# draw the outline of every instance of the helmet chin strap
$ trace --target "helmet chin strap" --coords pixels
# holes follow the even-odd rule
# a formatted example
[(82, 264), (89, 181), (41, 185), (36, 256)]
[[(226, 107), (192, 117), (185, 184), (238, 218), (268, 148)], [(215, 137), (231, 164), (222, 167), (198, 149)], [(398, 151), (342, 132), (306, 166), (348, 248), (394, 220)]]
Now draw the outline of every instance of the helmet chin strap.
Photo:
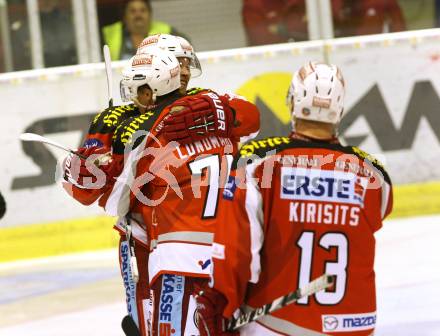
[(148, 106), (141, 104), (137, 98), (138, 97), (132, 99), (136, 106), (140, 107), (145, 109), (149, 107)]

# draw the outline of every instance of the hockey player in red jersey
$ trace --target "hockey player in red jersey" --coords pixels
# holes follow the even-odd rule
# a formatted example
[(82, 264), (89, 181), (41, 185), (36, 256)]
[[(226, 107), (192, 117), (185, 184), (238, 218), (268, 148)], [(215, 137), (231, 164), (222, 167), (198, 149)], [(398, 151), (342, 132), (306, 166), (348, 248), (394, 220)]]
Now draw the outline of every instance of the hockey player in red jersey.
[[(144, 97), (148, 103), (138, 101), (125, 105), (109, 107), (94, 117), (90, 126), (88, 134), (82, 147), (76, 151), (87, 157), (91, 154), (100, 154), (111, 146), (112, 137), (117, 127), (126, 119), (146, 113), (149, 109), (154, 107), (153, 97)], [(139, 49), (139, 53), (145, 53), (149, 47), (156, 47), (171, 51), (178, 59), (181, 70), (180, 82), (181, 84), (179, 93), (184, 96), (200, 89), (192, 89), (187, 92), (188, 82), (192, 76), (199, 76), (202, 70), (196, 55), (191, 45), (183, 38), (165, 34), (160, 34), (147, 37), (142, 43)], [(100, 194), (100, 189), (95, 189), (81, 188), (81, 170), (79, 170), (79, 174), (77, 179), (69, 179), (67, 184), (64, 185), (69, 194), (83, 204), (88, 205), (96, 201)], [(126, 95), (127, 87), (121, 84), (121, 93)], [(124, 101), (129, 102), (129, 98), (123, 99)], [(84, 161), (78, 162), (84, 166)], [(85, 173), (88, 171), (83, 169)]]
[[(197, 140), (210, 142), (207, 137), (228, 136), (236, 140), (258, 131), (259, 125), (258, 112), (255, 106), (241, 98), (231, 95), (219, 96), (208, 90), (193, 90), (183, 104), (179, 103), (185, 109), (179, 113), (175, 113), (160, 125), (161, 134), (166, 141), (175, 139), (184, 144)], [(129, 216), (121, 219), (118, 227), (123, 233), (124, 227), (124, 221), (128, 220), (132, 223), (133, 235), (137, 241), (136, 255), (142, 257), (142, 262), (138, 261), (140, 273), (140, 282), (146, 278), (147, 250), (144, 248), (147, 236), (145, 230), (147, 223), (151, 222), (151, 208), (140, 202), (134, 202), (137, 203), (131, 207)], [(149, 61), (143, 58), (141, 54), (134, 58), (132, 64), (136, 63), (136, 66), (125, 74), (122, 93), (137, 103), (146, 106), (150, 104), (152, 96), (148, 90), (143, 91), (142, 84), (152, 84), (151, 79), (138, 71), (144, 65), (148, 65)], [(121, 266), (127, 289), (127, 294), (133, 293), (136, 288), (138, 301), (134, 302), (130, 294), (130, 302), (135, 304), (127, 307), (134, 318), (139, 317), (139, 326), (143, 334), (146, 333), (145, 312), (146, 305), (145, 290), (149, 288), (145, 283), (135, 285), (127, 274), (128, 268), (128, 245), (121, 241)], [(82, 185), (75, 186), (79, 192), (76, 197), (85, 204), (97, 201), (110, 184), (98, 185), (84, 185), (85, 178), (89, 177), (91, 182), (95, 182), (95, 172), (83, 161), (80, 173), (76, 181), (81, 181)], [(153, 130), (154, 122), (158, 117), (163, 108), (177, 99), (181, 98), (181, 93), (175, 90), (164, 95), (154, 94), (160, 98), (152, 108), (141, 115), (135, 116), (126, 122), (131, 131), (130, 124), (140, 121), (148, 121), (142, 126), (149, 125), (143, 130)], [(121, 166), (119, 160), (111, 160), (112, 164), (100, 166), (109, 180), (120, 172)], [(94, 147), (89, 154), (100, 154), (109, 151), (109, 147), (99, 149)], [(217, 118), (219, 107), (223, 112), (224, 121)], [(214, 102), (210, 95), (220, 98)], [(252, 123), (246, 122), (252, 118), (257, 119)], [(81, 193), (86, 194), (84, 199), (80, 198)], [(211, 145), (219, 146), (214, 140)], [(155, 85), (150, 85), (156, 90)], [(75, 175), (69, 171), (69, 175)], [(115, 125), (121, 126), (120, 122)], [(199, 95), (206, 92), (204, 96)], [(142, 294), (140, 299), (138, 293)], [(137, 311), (137, 315), (132, 313)]]
[[(110, 148), (113, 135), (117, 127), (126, 119), (144, 114), (155, 107), (152, 97), (143, 97), (152, 105), (146, 105), (138, 100), (130, 104), (107, 108), (96, 116), (93, 120), (83, 146), (76, 151), (87, 157), (93, 154), (102, 154)], [(179, 97), (191, 96), (201, 92), (208, 92), (208, 89), (195, 88), (187, 90), (188, 83), (192, 76), (197, 76), (201, 74), (201, 67), (193, 48), (184, 38), (174, 36), (166, 34), (161, 34), (146, 37), (138, 49), (139, 54), (147, 52), (149, 48), (154, 47), (170, 51), (177, 57), (180, 67), (180, 82)], [(212, 119), (216, 111), (205, 104), (198, 104), (194, 103), (192, 107), (192, 114), (185, 117), (181, 114), (176, 114), (167, 119), (168, 127), (166, 134), (168, 140), (177, 140), (181, 143), (187, 143), (214, 135), (220, 135), (229, 130), (221, 129), (219, 125), (212, 121), (209, 122), (210, 127), (204, 127), (204, 121)], [(85, 166), (85, 161), (71, 155), (67, 162), (64, 187), (69, 194), (84, 205), (89, 205), (93, 203), (100, 197), (102, 190), (87, 188), (82, 185), (84, 177), (91, 177)], [(242, 109), (239, 104), (226, 112), (232, 114), (227, 118), (233, 118), (234, 122), (230, 125), (233, 136), (243, 142), (247, 140), (245, 136), (253, 126), (249, 118), (247, 111)], [(130, 101), (127, 82), (121, 82), (121, 92), (124, 101)], [(70, 174), (71, 159), (76, 160), (76, 177)], [(102, 164), (101, 168), (105, 173), (107, 168)], [(230, 95), (231, 99), (236, 97)], [(166, 106), (163, 101), (162, 106)]]
[[(169, 61), (170, 52), (151, 46), (149, 54), (144, 54), (144, 58), (138, 57), (137, 59), (151, 62), (151, 66), (155, 67), (155, 77), (149, 81), (149, 86), (155, 90), (156, 101), (154, 102), (151, 90), (140, 87), (134, 100), (135, 104), (125, 105), (121, 107), (109, 108), (96, 117), (91, 126), (88, 138), (84, 147), (77, 151), (86, 156), (89, 160), (83, 160), (71, 155), (66, 161), (65, 168), (66, 179), (65, 188), (72, 192), (73, 197), (82, 203), (87, 205), (96, 202), (110, 185), (113, 177), (118, 175), (122, 168), (122, 162), (117, 160), (103, 160), (99, 167), (95, 167), (94, 159), (106, 155), (110, 152), (112, 140), (115, 131), (122, 122), (130, 117), (147, 118), (154, 103), (166, 106), (170, 97), (166, 97), (169, 92), (178, 90), (181, 85), (179, 77), (174, 74), (180, 71), (179, 64), (176, 58)], [(148, 275), (148, 247), (149, 243), (143, 218), (139, 211), (133, 211), (129, 216), (120, 218), (114, 227), (121, 233), (119, 248), (120, 267), (126, 294), (127, 311), (142, 335), (147, 335), (146, 310), (149, 298)], [(128, 227), (131, 231), (132, 240), (127, 240), (126, 233)], [(132, 248), (137, 259), (137, 264), (132, 264)], [(135, 279), (134, 268), (139, 269), (138, 279)], [(131, 64), (126, 74), (130, 79)], [(145, 207), (143, 213), (147, 212), (149, 208)]]
[[(176, 100), (166, 107), (160, 105), (144, 118), (129, 118), (117, 129), (112, 146), (114, 160), (125, 156), (124, 169), (114, 184), (102, 196), (99, 201), (109, 214), (123, 216), (129, 213), (140, 212), (144, 217), (150, 242), (150, 253), (148, 263), (151, 292), (149, 316), (151, 316), (150, 329), (153, 335), (166, 334), (174, 330), (174, 335), (197, 335), (198, 331), (194, 321), (196, 305), (192, 294), (196, 288), (206, 286), (209, 275), (212, 237), (217, 221), (216, 217), (219, 188), (224, 182), (232, 160), (232, 155), (237, 151), (239, 139), (234, 136), (229, 126), (233, 121), (228, 110), (245, 111), (247, 119), (251, 121), (244, 129), (248, 130), (247, 134), (242, 132), (240, 136), (251, 136), (259, 130), (259, 114), (256, 106), (239, 97), (227, 95), (219, 95), (212, 91), (199, 93), (193, 96), (181, 97), (173, 91), (167, 96)], [(184, 123), (186, 118), (198, 119), (197, 109), (199, 105), (215, 106), (217, 122), (225, 132), (219, 136), (213, 136), (186, 143), (169, 142), (169, 133), (181, 134), (177, 124), (168, 120), (170, 115)], [(132, 77), (146, 78), (143, 84), (148, 85), (147, 68), (133, 68)], [(205, 127), (210, 127), (208, 119)]]
[(240, 307), (248, 306), (257, 308), (306, 284), (324, 273), (336, 276), (335, 284), (330, 288), (300, 300), (239, 329), (241, 335), (333, 335), (364, 336), (373, 334), (376, 322), (375, 276), (374, 269), (375, 243), (374, 233), (382, 227), (382, 221), (392, 210), (392, 186), (388, 175), (381, 164), (370, 155), (355, 147), (340, 145), (337, 139), (337, 128), (343, 114), (344, 81), (340, 71), (336, 66), (311, 61), (294, 74), (288, 97), (295, 129), (289, 137), (274, 137), (247, 143), (240, 149), (240, 155), (234, 160), (233, 171), (218, 206), (218, 223), (213, 245), (213, 289), (205, 290), (198, 298), (201, 335), (221, 335), (223, 331), (222, 322)]
[[(144, 336), (147, 334), (144, 311), (149, 294), (148, 285), (147, 263), (148, 259), (148, 241), (143, 220), (150, 208), (144, 207), (143, 212), (145, 216), (141, 217), (139, 213), (135, 211), (131, 213), (129, 218), (120, 218), (115, 227), (121, 234), (120, 244), (119, 248), (121, 271), (127, 295), (127, 309)], [(95, 117), (83, 146), (77, 151), (87, 157), (94, 155), (98, 156), (107, 153), (111, 146), (112, 138), (117, 127), (125, 120), (129, 118), (142, 116), (150, 110), (155, 108), (152, 98), (144, 95), (142, 101), (138, 100), (133, 104), (111, 107), (105, 110)], [(149, 48), (154, 47), (172, 51), (180, 63), (180, 86), (178, 96), (192, 96), (200, 92), (210, 90), (196, 89), (186, 90), (190, 78), (201, 74), (200, 64), (192, 47), (185, 39), (165, 34), (147, 37), (139, 48), (139, 53), (147, 53)], [(217, 111), (210, 109), (210, 105), (195, 102), (192, 106), (193, 116), (197, 114), (198, 118), (185, 118), (180, 114), (168, 119), (168, 126), (166, 134), (170, 140), (175, 139), (184, 143), (196, 139), (201, 139), (221, 134), (226, 130), (220, 129), (212, 115)], [(96, 202), (103, 192), (103, 188), (97, 187), (95, 178), (87, 168), (85, 160), (78, 160), (78, 157), (70, 156), (65, 160), (65, 180), (64, 187), (75, 199), (86, 205)], [(226, 118), (232, 118), (235, 111), (235, 119), (233, 124), (229, 125), (235, 137), (239, 138), (248, 131), (247, 113), (237, 103), (233, 113), (231, 109), (224, 111), (231, 114)], [(125, 232), (128, 220), (131, 234), (135, 242), (134, 248), (138, 263), (139, 279), (137, 283), (132, 278), (130, 265), (129, 240), (126, 240)], [(115, 160), (110, 164), (101, 164), (99, 169), (108, 178), (118, 173), (120, 167)], [(209, 127), (199, 129), (205, 119), (209, 120)], [(127, 93), (127, 87), (121, 86), (122, 92)], [(162, 106), (166, 105), (166, 99), (161, 101)], [(88, 178), (92, 185), (86, 183)]]

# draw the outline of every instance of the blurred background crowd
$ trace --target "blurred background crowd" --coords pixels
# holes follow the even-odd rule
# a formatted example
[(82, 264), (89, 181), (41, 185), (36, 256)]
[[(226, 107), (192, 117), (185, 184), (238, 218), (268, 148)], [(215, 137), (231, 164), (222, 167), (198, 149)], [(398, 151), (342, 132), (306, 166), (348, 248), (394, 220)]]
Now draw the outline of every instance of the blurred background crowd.
[[(311, 40), (307, 6), (310, 0), (118, 0), (0, 0), (0, 72), (97, 62), (101, 61), (101, 46), (105, 43), (109, 44), (113, 60), (126, 59), (133, 55), (137, 46), (145, 36), (157, 33), (169, 33), (185, 37), (192, 42), (197, 51), (202, 51), (298, 41)], [(438, 27), (440, 23), (440, 0), (330, 0), (334, 37), (361, 35)]]

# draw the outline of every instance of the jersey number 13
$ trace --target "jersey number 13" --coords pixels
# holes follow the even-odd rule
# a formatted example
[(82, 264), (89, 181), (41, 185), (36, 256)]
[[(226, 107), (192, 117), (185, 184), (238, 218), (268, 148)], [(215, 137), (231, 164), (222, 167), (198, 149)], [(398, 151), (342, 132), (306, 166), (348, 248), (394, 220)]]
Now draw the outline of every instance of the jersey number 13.
[[(337, 261), (326, 261), (324, 273), (332, 275), (336, 275), (336, 283), (334, 292), (321, 291), (315, 294), (315, 298), (317, 302), (323, 305), (337, 305), (343, 298), (345, 293), (346, 287), (348, 256), (348, 241), (346, 236), (340, 233), (331, 232), (323, 234), (319, 240), (317, 246), (314, 245), (315, 241), (315, 232), (305, 231), (301, 235), (297, 242), (297, 246), (301, 249), (299, 276), (299, 288), (303, 287), (314, 279), (311, 279), (313, 256), (315, 249), (321, 248), (328, 251), (333, 247), (337, 248)], [(298, 304), (308, 304), (309, 300), (309, 296), (305, 296), (297, 301)]]

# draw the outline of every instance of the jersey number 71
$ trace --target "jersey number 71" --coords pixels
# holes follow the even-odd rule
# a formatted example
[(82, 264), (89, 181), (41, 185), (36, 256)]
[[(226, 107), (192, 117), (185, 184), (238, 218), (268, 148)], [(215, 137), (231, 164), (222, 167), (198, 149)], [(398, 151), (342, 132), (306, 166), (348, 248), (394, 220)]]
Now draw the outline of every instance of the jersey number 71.
[(226, 166), (222, 164), (221, 159), (226, 159), (226, 163), (227, 173), (225, 177), (225, 182), (229, 175), (231, 168), (233, 156), (229, 154), (222, 157), (218, 155), (209, 155), (193, 161), (189, 163), (189, 168), (191, 172), (192, 176), (202, 176), (203, 170), (207, 169), (209, 182), (208, 186), (208, 190), (206, 194), (202, 214), (202, 219), (214, 218), (215, 217), (218, 204), (218, 196), (220, 184), (220, 178), (222, 175), (221, 168)]

